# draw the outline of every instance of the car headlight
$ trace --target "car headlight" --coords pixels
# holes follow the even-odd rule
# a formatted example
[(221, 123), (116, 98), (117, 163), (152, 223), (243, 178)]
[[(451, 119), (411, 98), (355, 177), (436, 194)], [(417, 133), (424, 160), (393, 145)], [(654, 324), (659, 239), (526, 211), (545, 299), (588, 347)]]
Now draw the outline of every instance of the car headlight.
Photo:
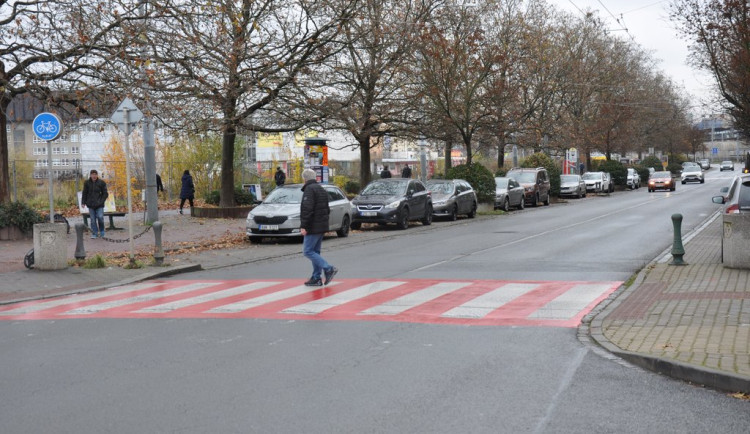
[(391, 203), (384, 206), (386, 207), (383, 208), (389, 209), (393, 209), (398, 208), (401, 202), (399, 201), (395, 201)]

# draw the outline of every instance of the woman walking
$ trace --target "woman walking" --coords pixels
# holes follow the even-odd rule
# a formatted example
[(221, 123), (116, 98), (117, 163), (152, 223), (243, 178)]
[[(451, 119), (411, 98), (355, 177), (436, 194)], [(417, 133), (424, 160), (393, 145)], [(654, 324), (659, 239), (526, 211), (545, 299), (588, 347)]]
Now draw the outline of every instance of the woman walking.
[(179, 213), (183, 215), (183, 207), (186, 200), (188, 200), (191, 208), (191, 211), (194, 206), (194, 195), (195, 189), (192, 177), (189, 172), (189, 170), (185, 170), (182, 176), (181, 183), (180, 200)]

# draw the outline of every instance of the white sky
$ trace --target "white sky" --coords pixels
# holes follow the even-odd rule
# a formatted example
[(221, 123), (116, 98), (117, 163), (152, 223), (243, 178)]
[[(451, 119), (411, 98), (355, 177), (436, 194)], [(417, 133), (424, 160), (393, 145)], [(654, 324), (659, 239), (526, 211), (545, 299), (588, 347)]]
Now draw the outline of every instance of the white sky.
[[(597, 11), (600, 18), (610, 24), (609, 29), (617, 36), (631, 36), (633, 40), (649, 52), (659, 64), (660, 69), (678, 85), (684, 87), (688, 93), (693, 104), (693, 113), (698, 116), (707, 114), (710, 110), (703, 105), (709, 98), (713, 83), (711, 77), (705, 72), (696, 70), (687, 65), (688, 49), (688, 42), (679, 37), (674, 25), (667, 16), (670, 0), (546, 0), (560, 9), (579, 15), (588, 10)], [(627, 33), (622, 29), (627, 28)]]

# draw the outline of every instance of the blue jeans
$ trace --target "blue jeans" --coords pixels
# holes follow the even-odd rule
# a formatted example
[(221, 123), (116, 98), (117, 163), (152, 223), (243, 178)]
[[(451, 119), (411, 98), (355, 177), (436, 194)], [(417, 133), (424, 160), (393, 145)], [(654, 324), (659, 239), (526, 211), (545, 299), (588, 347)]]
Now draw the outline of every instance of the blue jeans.
[(312, 261), (313, 268), (312, 280), (320, 279), (322, 271), (327, 270), (331, 267), (320, 254), (322, 242), (324, 234), (309, 234), (304, 236), (303, 245), (303, 255)]
[(99, 235), (100, 233), (104, 233), (104, 207), (94, 208), (96, 209), (89, 208), (89, 216), (91, 220), (90, 224), (92, 235)]

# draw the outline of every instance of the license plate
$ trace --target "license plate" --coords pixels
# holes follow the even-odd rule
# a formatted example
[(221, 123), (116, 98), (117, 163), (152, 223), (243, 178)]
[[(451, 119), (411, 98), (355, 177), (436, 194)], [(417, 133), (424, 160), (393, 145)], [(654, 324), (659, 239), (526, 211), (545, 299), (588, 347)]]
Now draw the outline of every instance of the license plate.
[(377, 216), (377, 212), (375, 211), (362, 211), (361, 214), (364, 217), (372, 217)]
[(260, 230), (278, 230), (280, 226), (276, 225), (259, 225)]

